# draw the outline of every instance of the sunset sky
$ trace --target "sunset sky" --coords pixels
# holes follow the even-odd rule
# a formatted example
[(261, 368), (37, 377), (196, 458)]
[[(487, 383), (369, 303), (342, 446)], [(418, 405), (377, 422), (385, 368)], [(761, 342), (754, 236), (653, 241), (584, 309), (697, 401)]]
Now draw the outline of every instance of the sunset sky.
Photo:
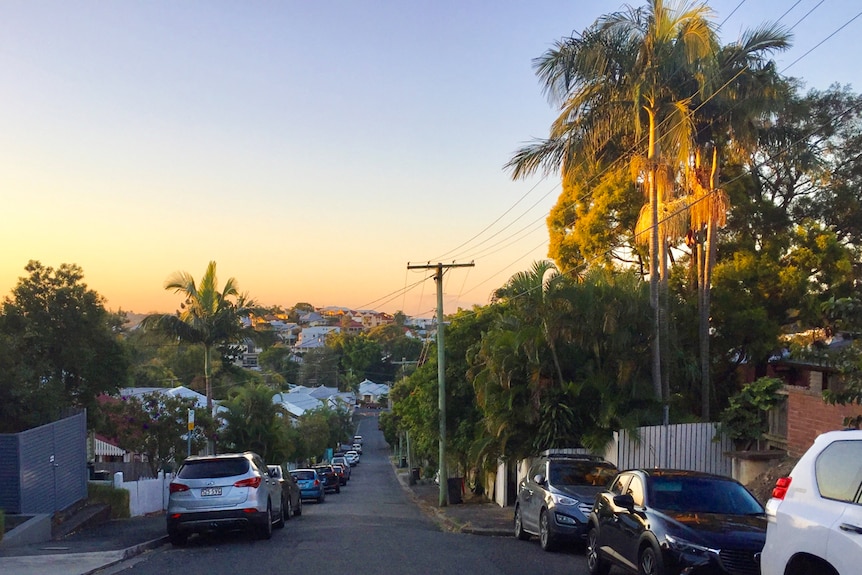
[[(261, 304), (288, 307), (300, 302), (429, 316), (436, 303), (431, 273), (407, 270), (408, 263), (476, 263), (474, 268), (456, 268), (445, 274), (445, 312), (487, 303), (489, 293), (548, 253), (545, 218), (560, 191), (558, 178), (514, 182), (502, 168), (516, 149), (535, 137), (545, 137), (554, 115), (530, 66), (553, 42), (624, 6), (617, 0), (270, 1), (157, 1), (137, 2), (6, 0), (0, 3), (0, 192), (5, 212), (0, 230), (0, 296), (8, 295), (31, 258), (53, 268), (70, 262), (82, 266), (87, 285), (107, 298), (106, 307), (141, 313), (176, 310), (181, 298), (163, 289), (165, 279), (179, 269), (200, 278), (210, 260), (216, 260), (221, 286), (230, 277)], [(804, 80), (808, 88), (825, 89), (834, 81), (862, 91), (862, 7), (857, 0), (715, 0), (710, 2), (724, 42), (734, 40), (742, 30), (772, 20), (793, 28), (794, 48), (776, 57), (780, 71)]]

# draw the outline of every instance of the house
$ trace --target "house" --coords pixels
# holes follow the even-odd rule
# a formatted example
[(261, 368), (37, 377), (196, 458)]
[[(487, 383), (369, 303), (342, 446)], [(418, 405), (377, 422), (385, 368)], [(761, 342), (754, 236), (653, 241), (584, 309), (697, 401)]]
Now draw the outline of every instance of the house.
[(379, 404), (384, 396), (388, 396), (390, 389), (389, 385), (385, 384), (379, 384), (366, 379), (359, 384), (359, 389), (358, 400), (364, 404)]
[(299, 335), (299, 339), (294, 347), (294, 351), (301, 352), (311, 349), (325, 347), (326, 337), (331, 333), (340, 333), (340, 327), (334, 326), (312, 326), (303, 328)]
[[(835, 369), (826, 364), (813, 361), (795, 360), (782, 356), (770, 360), (767, 375), (782, 379), (785, 383), (782, 392), (786, 399), (770, 411), (769, 418), (769, 429), (766, 438), (772, 447), (785, 450), (791, 457), (800, 457), (813, 443), (815, 438), (822, 433), (843, 428), (845, 418), (858, 415), (861, 411), (859, 405), (831, 405), (823, 399), (823, 391), (839, 388), (841, 382)], [(836, 335), (825, 344), (825, 351), (835, 351), (848, 345), (850, 340)]]
[(344, 410), (352, 408), (355, 402), (355, 395), (351, 392), (341, 392), (336, 388), (321, 386), (311, 388), (303, 386), (294, 386), (290, 391), (274, 394), (273, 403), (280, 405), (287, 411), (294, 420), (309, 411), (324, 407)]

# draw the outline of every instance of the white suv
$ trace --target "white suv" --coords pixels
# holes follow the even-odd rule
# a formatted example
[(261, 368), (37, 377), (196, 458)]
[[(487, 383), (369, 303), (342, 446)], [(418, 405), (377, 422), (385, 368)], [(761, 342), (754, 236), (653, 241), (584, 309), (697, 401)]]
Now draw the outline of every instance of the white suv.
[(766, 542), (762, 554), (761, 575), (858, 575), (862, 561), (862, 430), (831, 431), (820, 435), (794, 468), (789, 477), (780, 478), (766, 507), (768, 521)]

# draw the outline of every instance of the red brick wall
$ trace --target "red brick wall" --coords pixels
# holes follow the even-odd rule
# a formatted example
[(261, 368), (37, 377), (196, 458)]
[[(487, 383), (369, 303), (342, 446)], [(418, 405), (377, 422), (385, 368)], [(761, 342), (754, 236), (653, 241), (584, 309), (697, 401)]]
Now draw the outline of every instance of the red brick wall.
[(862, 406), (854, 405), (845, 406), (828, 404), (822, 398), (822, 394), (804, 388), (792, 386), (784, 386), (788, 393), (787, 402), (787, 446), (788, 454), (794, 457), (800, 457), (813, 443), (815, 438), (822, 433), (844, 428), (843, 421), (845, 417), (859, 415), (862, 411)]

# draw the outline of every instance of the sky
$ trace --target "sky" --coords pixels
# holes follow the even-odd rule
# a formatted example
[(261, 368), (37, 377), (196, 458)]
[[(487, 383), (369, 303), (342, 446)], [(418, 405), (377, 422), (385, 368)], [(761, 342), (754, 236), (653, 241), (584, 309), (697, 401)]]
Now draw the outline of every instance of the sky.
[[(407, 269), (415, 265), (474, 264), (446, 269), (443, 285), (445, 313), (488, 303), (491, 292), (548, 255), (546, 217), (560, 192), (559, 177), (513, 181), (504, 166), (519, 146), (546, 136), (555, 114), (541, 90), (531, 62), (560, 39), (583, 30), (599, 16), (623, 8), (619, 0), (448, 0), (182, 1), (1, 0), (0, 5), (0, 196), (4, 214), (0, 228), (0, 298), (10, 295), (31, 259), (57, 269), (63, 262), (81, 266), (87, 286), (104, 296), (107, 309), (139, 313), (175, 311), (182, 297), (163, 288), (167, 277), (182, 270), (199, 280), (210, 261), (216, 261), (220, 289), (230, 277), (260, 305), (290, 307), (299, 302), (429, 316), (437, 306), (432, 270)], [(854, 0), (711, 0), (723, 43), (764, 22), (778, 22), (793, 30), (793, 48), (774, 57), (781, 72), (804, 80), (808, 89), (825, 89), (835, 82), (862, 91), (862, 6)]]

